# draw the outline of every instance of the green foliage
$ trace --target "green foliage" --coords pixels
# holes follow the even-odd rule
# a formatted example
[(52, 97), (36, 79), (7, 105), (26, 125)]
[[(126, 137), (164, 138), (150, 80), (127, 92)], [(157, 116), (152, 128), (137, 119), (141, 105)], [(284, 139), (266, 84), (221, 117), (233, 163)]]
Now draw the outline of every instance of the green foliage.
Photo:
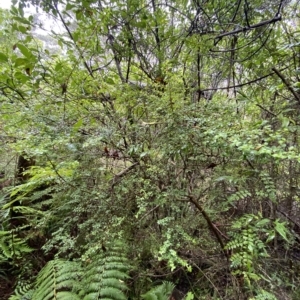
[(80, 299), (72, 290), (77, 284), (80, 273), (80, 270), (76, 262), (71, 262), (60, 260), (54, 260), (48, 262), (46, 266), (40, 271), (36, 279), (35, 290), (32, 296), (32, 300), (43, 299), (53, 299), (54, 297), (58, 299)]
[(127, 257), (125, 245), (121, 243), (116, 243), (113, 245), (102, 246), (102, 250), (94, 248), (84, 257), (87, 264), (84, 270), (82, 282), (83, 289), (79, 294), (81, 298), (85, 300), (94, 299), (101, 299), (122, 300), (127, 298), (124, 292), (128, 289), (125, 282), (129, 277), (128, 272), (130, 268)]
[[(16, 260), (16, 261), (21, 259), (24, 255), (33, 251), (33, 249), (28, 246), (25, 240), (17, 236), (17, 232), (13, 230), (9, 231), (0, 231), (0, 264), (2, 263)], [(27, 229), (25, 225), (23, 229)], [(22, 229), (21, 227), (20, 230)]]
[(226, 250), (227, 249), (232, 251), (231, 260), (231, 266), (234, 270), (234, 274), (243, 274), (249, 285), (251, 280), (259, 280), (260, 276), (255, 272), (255, 264), (257, 263), (257, 259), (260, 258), (268, 257), (265, 244), (261, 239), (260, 235), (265, 229), (267, 225), (270, 221), (267, 219), (262, 219), (258, 216), (250, 215), (245, 215), (235, 222), (232, 226), (233, 229), (238, 230), (232, 234), (233, 238), (226, 246)]
[(9, 299), (10, 300), (31, 300), (33, 296), (34, 290), (31, 285), (27, 284), (28, 285), (20, 284), (15, 288), (14, 295), (10, 296)]
[[(165, 234), (163, 243), (159, 250), (159, 257), (158, 255), (159, 260), (163, 260), (167, 261), (170, 268), (172, 270), (176, 269), (177, 266), (181, 266), (186, 268), (189, 271), (191, 271), (191, 267), (186, 260), (182, 259), (173, 248), (174, 246), (174, 248), (178, 245), (175, 245), (174, 241), (176, 238), (180, 238), (184, 240), (191, 240), (191, 239), (188, 235), (184, 233), (182, 228), (181, 226), (177, 226), (172, 229), (168, 229)], [(164, 220), (159, 220), (159, 223), (162, 224), (168, 220), (162, 219)], [(172, 219), (166, 224), (168, 225), (172, 223), (173, 219)]]
[(280, 220), (276, 219), (274, 222), (274, 231), (280, 235), (287, 243), (290, 243), (292, 240), (292, 238), (288, 238), (289, 235), (290, 237), (290, 232), (287, 226), (287, 223), (285, 222), (281, 222)]
[(255, 297), (252, 297), (248, 300), (277, 300), (278, 298), (274, 295), (264, 290), (260, 290)]
[(16, 287), (15, 295), (10, 298), (11, 300), (24, 299), (29, 299), (33, 300), (42, 299), (51, 299), (54, 297), (57, 299), (108, 299), (115, 300), (127, 299), (124, 292), (128, 289), (125, 282), (129, 277), (127, 273), (130, 267), (127, 259), (124, 244), (120, 243), (115, 243), (115, 245), (108, 246), (102, 250), (95, 247), (84, 256), (85, 263), (81, 266), (79, 262), (56, 259), (48, 262), (44, 268), (40, 272), (35, 280), (34, 289), (22, 288)]
[(193, 300), (194, 298), (194, 294), (192, 292), (188, 292), (185, 298), (183, 299), (188, 300)]
[[(242, 277), (250, 288), (253, 289), (253, 283), (257, 282), (260, 280), (268, 280), (263, 273), (261, 273), (260, 265), (264, 259), (270, 257), (268, 250), (268, 243), (274, 240), (277, 231), (284, 240), (288, 242), (287, 235), (288, 235), (288, 231), (284, 224), (278, 220), (271, 221), (270, 219), (262, 218), (261, 215), (256, 215), (245, 215), (232, 224), (232, 228), (231, 237), (232, 237), (231, 241), (227, 243), (226, 248), (232, 252), (230, 257), (233, 274)], [(267, 295), (271, 295), (273, 297), (269, 292), (262, 290), (254, 299), (267, 299)]]
[(276, 202), (276, 188), (273, 180), (269, 174), (263, 172), (263, 173), (260, 174), (260, 179), (261, 179), (264, 186), (265, 194), (268, 198), (269, 197), (272, 202)]
[(142, 299), (149, 300), (168, 300), (175, 287), (175, 286), (173, 283), (164, 281), (161, 285), (159, 285), (153, 288), (143, 295), (142, 294)]

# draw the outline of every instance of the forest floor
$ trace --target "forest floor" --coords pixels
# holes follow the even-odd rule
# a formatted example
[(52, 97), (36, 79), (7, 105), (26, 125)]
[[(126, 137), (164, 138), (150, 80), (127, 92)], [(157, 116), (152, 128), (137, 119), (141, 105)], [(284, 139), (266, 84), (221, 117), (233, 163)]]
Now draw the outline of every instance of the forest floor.
[(0, 276), (0, 300), (5, 300), (9, 299), (9, 297), (13, 294), (14, 288), (14, 281), (13, 279), (9, 281), (8, 281)]

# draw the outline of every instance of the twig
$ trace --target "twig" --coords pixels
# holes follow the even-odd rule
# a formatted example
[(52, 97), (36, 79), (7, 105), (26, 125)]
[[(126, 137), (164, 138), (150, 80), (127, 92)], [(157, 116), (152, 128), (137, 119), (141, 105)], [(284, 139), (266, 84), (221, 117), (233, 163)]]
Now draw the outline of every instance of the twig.
[(152, 212), (157, 209), (160, 205), (161, 204), (158, 205), (153, 208), (143, 216), (140, 218), (139, 222), (147, 216)]
[(113, 188), (116, 184), (118, 180), (124, 176), (130, 171), (138, 165), (140, 164), (137, 162), (135, 163), (134, 163), (124, 170), (115, 175), (113, 179), (109, 182), (112, 184), (111, 188)]
[(52, 167), (53, 170), (60, 180), (66, 184), (74, 188), (76, 188), (76, 186), (67, 181), (62, 175), (60, 175), (56, 167), (52, 161), (51, 160), (49, 156), (46, 153), (44, 154)]
[(242, 27), (244, 28), (234, 30), (229, 32), (226, 32), (215, 37), (215, 41), (216, 40), (214, 44), (216, 45), (222, 38), (226, 36), (233, 35), (243, 32), (244, 32), (270, 24), (274, 23), (278, 21), (281, 21), (282, 19), (280, 15), (277, 15), (272, 19), (264, 21), (258, 23), (247, 27)]
[(277, 211), (283, 215), (291, 222), (299, 228), (300, 228), (300, 224), (295, 221), (290, 217), (289, 217), (287, 213), (284, 212), (277, 208)]
[(289, 81), (285, 78), (281, 72), (274, 67), (274, 68), (271, 69), (276, 73), (276, 74), (282, 81), (287, 88), (293, 95), (298, 102), (300, 103), (300, 97), (298, 93), (294, 90)]
[(225, 249), (225, 246), (223, 242), (220, 234), (219, 231), (212, 222), (210, 218), (206, 212), (203, 208), (194, 197), (193, 195), (188, 195), (189, 201), (195, 205), (196, 207), (200, 212), (206, 221), (209, 227), (212, 231), (217, 239), (226, 258), (229, 260), (229, 255)]
[[(244, 83), (239, 84), (226, 87), (221, 87), (205, 89), (202, 89), (201, 92), (220, 90), (234, 89), (236, 88), (245, 86), (250, 84), (255, 83), (270, 76), (274, 75), (275, 72), (271, 72), (273, 73), (270, 73), (255, 79)], [(281, 71), (285, 70), (289, 67), (284, 67), (286, 68), (281, 69)]]
[(273, 113), (259, 104), (256, 104), (256, 106), (257, 106), (268, 113), (275, 117), (277, 116), (277, 115)]
[(84, 65), (88, 72), (91, 77), (94, 78), (93, 72), (89, 66), (88, 65), (84, 58), (83, 54), (77, 43), (76, 43), (72, 33), (71, 32), (65, 21), (58, 8), (58, 7), (57, 3), (54, 3), (54, 7), (59, 16), (59, 17), (65, 28), (66, 29), (69, 36), (73, 42), (76, 48), (79, 53), (80, 56), (83, 61)]

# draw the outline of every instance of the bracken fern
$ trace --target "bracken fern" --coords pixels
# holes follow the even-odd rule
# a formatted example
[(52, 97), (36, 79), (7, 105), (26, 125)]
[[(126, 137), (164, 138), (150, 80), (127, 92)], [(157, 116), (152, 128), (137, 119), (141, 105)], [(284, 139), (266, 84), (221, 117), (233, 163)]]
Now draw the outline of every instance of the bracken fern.
[(165, 281), (160, 285), (153, 288), (143, 295), (142, 296), (143, 299), (146, 300), (166, 300), (170, 299), (170, 295), (171, 295), (175, 287), (175, 285), (171, 282)]
[(124, 245), (120, 243), (105, 247), (96, 247), (92, 249), (93, 254), (83, 256), (87, 264), (83, 266), (78, 262), (73, 262), (56, 259), (49, 262), (39, 273), (35, 281), (34, 290), (16, 288), (15, 295), (10, 298), (10, 300), (53, 300), (74, 300), (78, 299), (89, 300), (126, 300), (125, 291), (127, 287), (124, 281), (129, 277), (127, 274), (130, 267), (124, 249)]
[(74, 290), (78, 284), (79, 277), (81, 273), (81, 270), (78, 263), (60, 260), (52, 260), (40, 271), (37, 277), (36, 282), (35, 290), (32, 297), (32, 300), (48, 300), (52, 299), (61, 300), (71, 299), (73, 300), (80, 299)]
[(124, 245), (121, 243), (117, 243), (113, 245), (107, 245), (107, 248), (98, 249), (94, 255), (89, 260), (90, 262), (85, 270), (85, 275), (82, 281), (83, 285), (83, 289), (80, 293), (81, 299), (88, 300), (93, 300), (97, 299), (106, 300), (126, 300), (127, 298), (124, 292), (127, 288), (124, 280), (130, 277), (127, 274), (129, 268), (129, 264), (124, 249)]

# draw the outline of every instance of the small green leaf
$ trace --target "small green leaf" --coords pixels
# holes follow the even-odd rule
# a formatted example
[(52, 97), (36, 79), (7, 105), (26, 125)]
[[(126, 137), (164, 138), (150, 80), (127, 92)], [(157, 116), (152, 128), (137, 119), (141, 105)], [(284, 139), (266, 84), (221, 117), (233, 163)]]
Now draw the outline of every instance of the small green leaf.
[(23, 24), (30, 25), (32, 24), (25, 18), (22, 18), (18, 16), (14, 16), (16, 17), (13, 17), (13, 19)]
[(82, 126), (83, 122), (83, 120), (81, 119), (77, 121), (73, 126), (73, 130), (74, 132), (78, 131), (78, 129)]
[(25, 46), (19, 43), (18, 42), (17, 46), (21, 52), (25, 57), (30, 58), (33, 56), (31, 51)]
[(188, 292), (185, 298), (185, 300), (193, 300), (194, 298), (194, 294), (192, 292)]
[(140, 154), (140, 158), (141, 158), (147, 155), (149, 153), (145, 152), (143, 152)]
[(106, 78), (105, 82), (106, 80), (106, 83), (110, 84), (114, 84), (115, 83), (113, 79), (111, 77), (107, 77), (109, 78)]
[(261, 279), (260, 275), (254, 273), (248, 272), (247, 273), (248, 277), (254, 280), (256, 280), (256, 281)]
[(77, 21), (81, 20), (83, 15), (81, 10), (77, 10), (79, 11), (76, 11), (76, 17)]
[(281, 222), (278, 221), (280, 220), (275, 220), (275, 230), (279, 233), (282, 238), (288, 242), (289, 242), (288, 238), (287, 237), (287, 231), (288, 233), (286, 226), (285, 228), (285, 223)]
[(300, 88), (300, 82), (296, 82), (294, 85), (295, 88)]
[(7, 62), (8, 61), (8, 57), (3, 53), (0, 52), (0, 61)]
[(282, 127), (288, 127), (288, 126), (290, 122), (289, 118), (284, 118), (286, 117), (282, 118)]
[(70, 3), (69, 2), (66, 6), (66, 11), (68, 11), (74, 8), (76, 6)]
[(25, 65), (29, 62), (25, 59), (23, 58), (17, 58), (15, 61), (15, 65), (16, 67), (24, 65)]
[(80, 34), (78, 31), (73, 33), (73, 38), (74, 42), (77, 42), (79, 38)]
[(266, 242), (267, 243), (273, 240), (274, 240), (275, 236), (275, 232), (272, 231), (271, 234), (270, 232)]
[(270, 222), (270, 220), (268, 219), (263, 219), (261, 220), (256, 223), (256, 227), (262, 227)]
[(57, 42), (60, 47), (63, 48), (63, 44), (62, 40), (58, 40), (58, 42)]
[(59, 71), (63, 68), (63, 64), (61, 63), (57, 63), (55, 66), (55, 71)]
[(253, 253), (254, 249), (253, 245), (254, 247), (253, 243), (249, 243), (248, 245), (248, 249), (251, 253), (252, 251)]
[(24, 74), (20, 72), (16, 72), (15, 74), (15, 78), (16, 78), (22, 83), (26, 83), (28, 81), (28, 77)]
[(26, 34), (27, 32), (30, 28), (29, 26), (27, 27), (20, 25), (19, 24), (18, 28), (21, 33)]

